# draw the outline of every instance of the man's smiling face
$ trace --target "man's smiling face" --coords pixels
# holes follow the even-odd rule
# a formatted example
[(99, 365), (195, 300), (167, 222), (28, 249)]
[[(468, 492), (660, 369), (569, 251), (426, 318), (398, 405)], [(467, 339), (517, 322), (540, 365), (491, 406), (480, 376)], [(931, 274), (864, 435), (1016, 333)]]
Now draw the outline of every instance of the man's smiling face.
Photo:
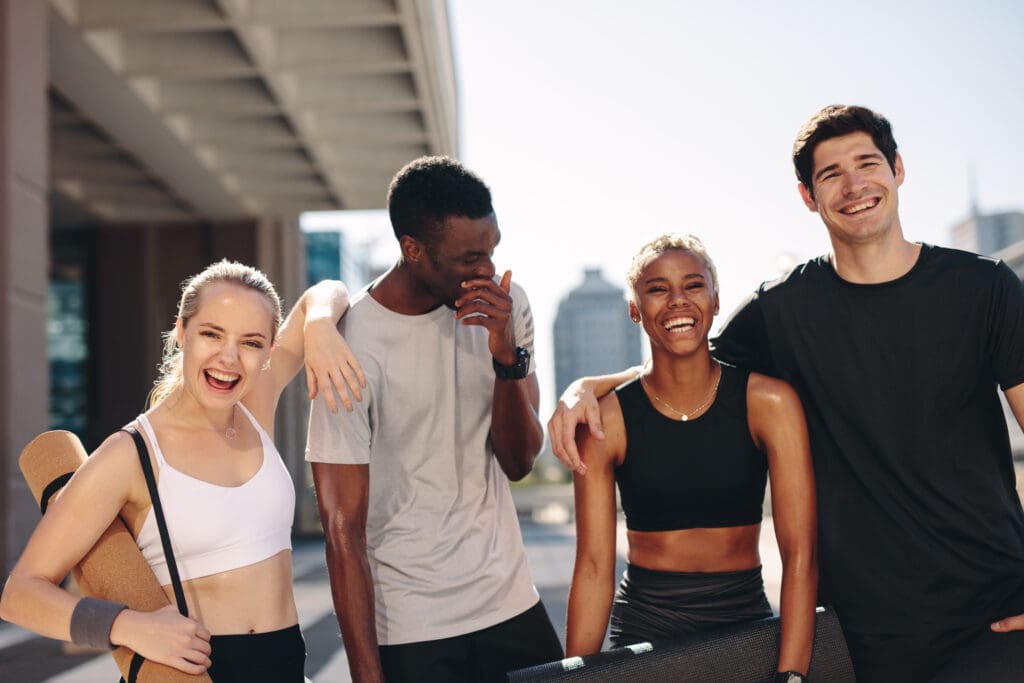
[(857, 132), (825, 140), (818, 144), (813, 153), (814, 163), (812, 175), (813, 196), (807, 187), (801, 184), (799, 189), (806, 206), (811, 210), (819, 213), (834, 243), (853, 244), (882, 240), (899, 227), (898, 206), (898, 189), (904, 178), (902, 158), (897, 154), (894, 165), (895, 173), (868, 133)]

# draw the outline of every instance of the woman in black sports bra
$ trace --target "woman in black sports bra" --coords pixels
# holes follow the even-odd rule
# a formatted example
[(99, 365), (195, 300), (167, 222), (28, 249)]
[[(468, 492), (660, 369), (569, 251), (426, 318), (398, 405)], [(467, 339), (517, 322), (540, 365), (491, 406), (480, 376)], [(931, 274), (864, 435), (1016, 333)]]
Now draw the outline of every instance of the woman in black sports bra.
[[(701, 242), (693, 236), (665, 235), (645, 245), (634, 258), (627, 278), (630, 289), (629, 315), (642, 325), (651, 343), (651, 362), (639, 376), (600, 399), (605, 438), (600, 440), (585, 432), (578, 438), (587, 473), (575, 473), (577, 553), (568, 606), (567, 657), (600, 651), (610, 619), (613, 645), (670, 638), (698, 630), (772, 615), (763, 587), (758, 547), (764, 487), (770, 475), (775, 528), (783, 563), (781, 604), (782, 639), (777, 671), (805, 676), (811, 656), (817, 583), (815, 493), (806, 426), (801, 405), (795, 392), (786, 382), (720, 364), (711, 357), (707, 338), (718, 307), (717, 273)], [(614, 588), (617, 483), (627, 525), (628, 567), (617, 592)]]

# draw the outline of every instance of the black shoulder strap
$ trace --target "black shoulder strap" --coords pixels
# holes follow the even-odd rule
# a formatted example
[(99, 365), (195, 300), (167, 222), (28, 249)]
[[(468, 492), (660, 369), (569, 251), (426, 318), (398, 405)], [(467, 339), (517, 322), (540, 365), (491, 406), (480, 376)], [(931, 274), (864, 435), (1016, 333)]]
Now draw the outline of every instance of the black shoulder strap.
[(46, 486), (43, 491), (40, 498), (40, 504), (41, 514), (45, 514), (52, 496), (64, 486), (65, 486), (75, 473), (69, 472), (57, 477)]
[(135, 442), (141, 464), (146, 480), (162, 543), (165, 558), (172, 584), (179, 612), (184, 616), (188, 616), (188, 609), (180, 579), (160, 501), (154, 474), (150, 460), (148, 449), (142, 437), (134, 427), (128, 426), (122, 430), (129, 433)]
[[(134, 653), (129, 666), (129, 675), (127, 683), (137, 683), (140, 671), (142, 666), (145, 663), (146, 659), (137, 653)], [(119, 683), (125, 683), (125, 679), (123, 677)]]

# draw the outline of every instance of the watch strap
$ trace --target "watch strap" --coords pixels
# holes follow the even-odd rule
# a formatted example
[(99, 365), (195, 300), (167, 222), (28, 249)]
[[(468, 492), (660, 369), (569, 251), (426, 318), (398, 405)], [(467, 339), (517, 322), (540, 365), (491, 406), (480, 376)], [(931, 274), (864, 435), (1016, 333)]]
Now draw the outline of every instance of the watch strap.
[(505, 365), (500, 363), (492, 357), (492, 364), (497, 378), (505, 380), (520, 380), (526, 378), (529, 372), (530, 360), (530, 352), (527, 348), (517, 346), (515, 350), (516, 356), (516, 361), (511, 365)]

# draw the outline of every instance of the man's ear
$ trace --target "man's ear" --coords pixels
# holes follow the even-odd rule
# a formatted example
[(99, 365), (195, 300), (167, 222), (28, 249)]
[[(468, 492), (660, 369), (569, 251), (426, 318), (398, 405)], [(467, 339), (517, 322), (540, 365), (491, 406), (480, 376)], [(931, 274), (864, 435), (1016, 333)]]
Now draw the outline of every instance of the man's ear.
[(425, 259), (426, 255), (424, 247), (419, 241), (409, 235), (402, 235), (399, 239), (401, 253), (404, 261), (412, 263), (417, 263)]
[(905, 171), (903, 161), (901, 155), (897, 153), (894, 160), (895, 178), (897, 188), (902, 185), (905, 178)]
[(810, 191), (803, 183), (798, 183), (798, 190), (805, 205), (810, 211), (817, 212), (818, 210), (817, 204)]

